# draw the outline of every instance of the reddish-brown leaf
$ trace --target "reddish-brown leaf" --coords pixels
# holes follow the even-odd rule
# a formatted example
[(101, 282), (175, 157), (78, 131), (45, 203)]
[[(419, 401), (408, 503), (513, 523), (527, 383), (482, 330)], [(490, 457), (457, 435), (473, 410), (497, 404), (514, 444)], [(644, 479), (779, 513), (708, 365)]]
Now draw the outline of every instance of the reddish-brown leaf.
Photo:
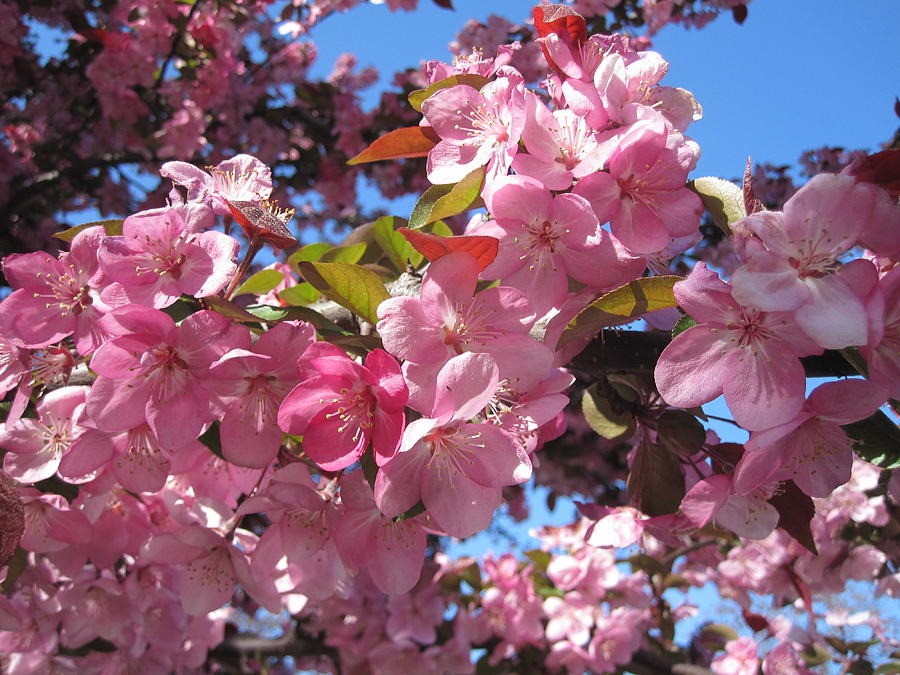
[(432, 262), (449, 253), (464, 251), (469, 253), (475, 258), (480, 270), (485, 269), (497, 256), (499, 240), (489, 236), (462, 236), (444, 237), (416, 230), (404, 228), (397, 229), (414, 248)]
[(748, 215), (764, 210), (764, 206), (759, 200), (755, 198), (752, 182), (752, 162), (750, 157), (748, 156), (745, 168), (742, 187), (744, 204), (746, 213)]
[(886, 190), (893, 196), (900, 196), (900, 149), (889, 149), (868, 156), (857, 162), (850, 168), (850, 172), (858, 182), (868, 182), (879, 186)]
[[(263, 206), (247, 201), (225, 201), (235, 221), (240, 224), (248, 238), (269, 242), (277, 248), (284, 249), (289, 248), (297, 244), (297, 240), (287, 228), (284, 220), (276, 213)], [(289, 213), (293, 213), (292, 209)]]
[(816, 556), (818, 554), (810, 527), (811, 520), (815, 513), (815, 508), (811, 498), (803, 492), (793, 481), (789, 480), (782, 484), (782, 491), (769, 499), (769, 503), (778, 511), (780, 517), (778, 527), (786, 532)]
[(364, 150), (349, 160), (347, 164), (352, 165), (389, 159), (424, 157), (437, 143), (440, 139), (430, 127), (415, 126), (397, 129), (375, 140)]

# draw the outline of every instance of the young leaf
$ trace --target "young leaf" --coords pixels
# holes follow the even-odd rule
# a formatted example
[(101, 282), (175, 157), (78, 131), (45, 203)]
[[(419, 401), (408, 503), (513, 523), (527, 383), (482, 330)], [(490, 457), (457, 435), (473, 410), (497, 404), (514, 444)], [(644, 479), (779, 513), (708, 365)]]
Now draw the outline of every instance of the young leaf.
[(386, 216), (376, 220), (372, 230), (376, 241), (382, 249), (398, 272), (405, 272), (408, 265), (415, 269), (422, 265), (424, 258), (398, 230), (398, 228), (407, 225), (404, 219), (392, 216)]
[(286, 262), (296, 274), (300, 274), (298, 266), (300, 262), (307, 261), (317, 261), (328, 251), (335, 246), (324, 242), (319, 242), (303, 246), (299, 249), (289, 256)]
[(376, 309), (380, 303), (390, 297), (379, 277), (369, 270), (359, 266), (345, 263), (301, 262), (299, 265), (302, 276), (325, 296), (356, 314), (372, 325), (377, 323)]
[(703, 177), (689, 182), (688, 186), (700, 196), (706, 209), (713, 218), (716, 223), (726, 234), (730, 234), (729, 225), (743, 218), (747, 215), (744, 205), (744, 195), (742, 189), (730, 182), (716, 177)]
[(582, 409), (585, 419), (594, 431), (604, 438), (611, 440), (616, 440), (630, 437), (636, 429), (636, 422), (634, 416), (627, 410), (620, 411), (614, 410), (609, 399), (598, 392), (595, 384), (584, 391), (582, 399)]
[(347, 164), (352, 165), (389, 159), (423, 157), (435, 146), (440, 139), (430, 127), (415, 126), (397, 129), (377, 139), (364, 150), (349, 160)]
[(476, 235), (452, 236), (441, 236), (404, 228), (398, 231), (421, 253), (430, 261), (434, 261), (441, 257), (450, 253), (464, 251), (472, 255), (475, 259), (480, 270), (485, 269), (494, 259), (498, 253), (499, 240), (493, 237)]
[(678, 305), (672, 289), (674, 284), (683, 278), (676, 276), (660, 276), (639, 278), (603, 295), (573, 318), (562, 333), (558, 343), (558, 348), (576, 339), (591, 338), (603, 329), (625, 324), (648, 312)]
[(671, 332), (671, 336), (673, 339), (678, 335), (688, 329), (696, 325), (696, 321), (688, 315), (684, 315), (674, 325)]
[(247, 279), (237, 288), (234, 294), (236, 296), (244, 294), (262, 295), (272, 290), (280, 283), (284, 280), (284, 275), (279, 271), (272, 269), (265, 269), (258, 272)]
[(267, 320), (253, 314), (242, 308), (236, 304), (219, 296), (207, 296), (201, 299), (205, 306), (214, 311), (233, 321), (258, 323), (267, 321)]
[(294, 306), (302, 306), (310, 304), (316, 301), (320, 296), (319, 292), (310, 284), (305, 282), (296, 285), (283, 290), (278, 293), (279, 299), (288, 304)]
[(479, 91), (489, 80), (481, 75), (465, 73), (451, 76), (433, 83), (426, 88), (412, 91), (408, 96), (408, 100), (410, 104), (416, 111), (421, 112), (422, 108), (422, 103), (438, 91), (458, 85), (467, 85)]
[(75, 236), (85, 229), (96, 226), (103, 226), (105, 231), (106, 235), (111, 236), (121, 235), (124, 219), (110, 219), (108, 220), (96, 221), (73, 227), (54, 234), (53, 238), (69, 243), (71, 243)]
[(484, 206), (479, 196), (485, 173), (483, 167), (479, 167), (468, 174), (458, 183), (449, 185), (431, 185), (417, 202), (410, 217), (409, 228), (415, 230), (435, 221), (455, 215), (467, 210)]
[(366, 251), (367, 245), (363, 241), (352, 245), (335, 247), (325, 251), (319, 259), (323, 262), (340, 262), (350, 264), (355, 264), (362, 258)]

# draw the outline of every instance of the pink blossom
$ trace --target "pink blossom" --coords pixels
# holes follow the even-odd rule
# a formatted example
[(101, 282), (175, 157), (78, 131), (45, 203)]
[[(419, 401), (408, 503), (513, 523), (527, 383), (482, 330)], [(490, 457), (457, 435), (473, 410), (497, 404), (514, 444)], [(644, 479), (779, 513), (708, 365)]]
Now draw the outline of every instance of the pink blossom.
[(210, 405), (210, 393), (205, 382), (210, 364), (235, 346), (249, 346), (249, 335), (246, 329), (231, 323), (221, 315), (211, 311), (193, 313), (177, 327), (171, 317), (158, 310), (127, 304), (104, 317), (103, 327), (113, 337), (94, 354), (90, 366), (99, 376), (91, 389), (86, 408), (89, 416), (99, 429), (112, 432), (133, 429), (146, 421), (163, 448), (182, 447), (199, 436), (204, 426), (215, 418)]
[(262, 468), (273, 460), (280, 446), (282, 432), (277, 423), (278, 409), (287, 394), (298, 381), (294, 357), (299, 357), (316, 339), (314, 327), (307, 323), (284, 321), (263, 334), (249, 349), (235, 349), (226, 353), (210, 366), (210, 375), (215, 380), (218, 393), (225, 398), (225, 412), (221, 419), (220, 433), (223, 458), (240, 466)]
[(728, 286), (700, 261), (687, 279), (675, 285), (674, 291), (680, 305), (697, 321), (696, 325), (679, 334), (664, 350), (658, 361), (654, 375), (660, 394), (668, 404), (687, 408), (708, 402), (722, 394), (737, 422), (745, 428), (753, 430), (768, 428), (787, 421), (798, 412), (804, 401), (805, 374), (798, 357), (818, 352), (819, 348), (798, 328), (787, 313), (762, 312), (744, 307), (735, 301)]
[(345, 563), (353, 569), (367, 568), (377, 586), (384, 592), (392, 595), (408, 592), (417, 582), (420, 574), (425, 551), (425, 534), (420, 524), (414, 519), (394, 520), (382, 514), (376, 506), (371, 491), (361, 471), (355, 471), (345, 475), (341, 481), (342, 506), (335, 532), (338, 550)]
[(745, 446), (746, 451), (735, 473), (735, 490), (742, 494), (769, 480), (793, 479), (803, 492), (813, 497), (826, 497), (836, 488), (850, 480), (853, 455), (850, 442), (841, 426), (870, 416), (885, 402), (887, 395), (884, 389), (866, 380), (848, 379), (822, 384), (814, 390), (801, 409), (791, 420), (763, 431), (755, 431)]
[(528, 391), (546, 377), (553, 356), (552, 351), (527, 335), (536, 318), (530, 302), (521, 291), (508, 287), (495, 287), (475, 294), (478, 272), (477, 264), (471, 254), (460, 252), (443, 256), (430, 265), (423, 280), (419, 297), (397, 297), (386, 300), (379, 305), (377, 328), (387, 351), (407, 361), (403, 369), (410, 389), (410, 405), (427, 414), (432, 410), (435, 393), (435, 376), (453, 356), (468, 352), (488, 353), (493, 357), (507, 386), (520, 392)]
[(495, 218), (482, 224), (468, 233), (498, 237), (500, 241), (498, 256), (481, 274), (486, 278), (497, 278), (527, 294), (539, 316), (563, 303), (567, 295), (569, 275), (593, 289), (606, 289), (626, 280), (627, 275), (640, 273), (633, 258), (617, 250), (612, 237), (599, 227), (599, 222), (585, 199), (573, 194), (552, 195), (540, 182), (527, 177), (514, 176), (495, 181), (487, 207)]
[(531, 476), (531, 463), (524, 451), (504, 432), (494, 425), (467, 421), (483, 409), (493, 395), (498, 383), (498, 368), (488, 354), (464, 353), (450, 360), (438, 373), (435, 403), (430, 417), (414, 421), (407, 428), (398, 454), (381, 468), (375, 481), (375, 496), (379, 509), (388, 516), (400, 515), (422, 500), (429, 514), (442, 529), (453, 536), (465, 537), (485, 528), (501, 500), (501, 487), (525, 482)]
[(442, 140), (428, 153), (428, 179), (435, 184), (455, 184), (476, 168), (487, 165), (487, 182), (506, 174), (515, 154), (525, 123), (525, 102), (521, 76), (510, 68), (505, 74), (488, 83), (479, 91), (467, 85), (459, 85), (439, 91), (423, 103), (422, 110), (426, 122)]
[(112, 284), (103, 291), (103, 299), (116, 306), (133, 303), (159, 308), (168, 307), (184, 294), (196, 297), (212, 295), (222, 290), (237, 270), (234, 261), (238, 248), (238, 241), (218, 231), (200, 231), (210, 223), (212, 215), (205, 207), (180, 206), (145, 211), (126, 218), (123, 227), (123, 235), (104, 238), (98, 255), (102, 269)]
[(48, 393), (37, 406), (38, 418), (22, 418), (14, 425), (0, 424), (0, 447), (8, 451), (4, 459), (4, 468), (12, 477), (24, 482), (33, 483), (54, 476), (64, 455), (85, 430), (77, 424), (83, 413), (88, 387), (73, 386), (60, 388)]
[(633, 253), (646, 254), (662, 250), (670, 239), (690, 235), (697, 229), (703, 206), (698, 196), (685, 187), (686, 174), (693, 167), (698, 153), (695, 145), (687, 144), (679, 133), (667, 128), (662, 118), (652, 116), (634, 124), (618, 138), (608, 160), (609, 173), (601, 172), (592, 174), (579, 182), (573, 192), (587, 199), (600, 221), (610, 220), (612, 233)]
[(16, 345), (33, 348), (44, 348), (72, 335), (79, 353), (88, 354), (101, 344), (105, 336), (97, 326), (98, 321), (108, 307), (100, 298), (97, 284), (100, 280), (96, 252), (103, 234), (102, 227), (93, 227), (81, 232), (73, 239), (71, 252), (61, 254), (58, 260), (44, 252), (8, 255), (3, 261), (3, 271), (14, 291), (0, 304), (0, 332)]
[(838, 349), (851, 345), (866, 345), (868, 340), (866, 311), (861, 300), (841, 277), (834, 273), (840, 266), (839, 257), (856, 244), (875, 207), (875, 196), (870, 186), (858, 184), (849, 176), (821, 174), (814, 177), (786, 202), (783, 212), (760, 211), (732, 225), (739, 252), (746, 262), (733, 275), (734, 298), (740, 303), (764, 311), (794, 311), (797, 322), (806, 333), (825, 349)]
[(758, 671), (757, 644), (752, 638), (744, 637), (728, 641), (725, 646), (726, 653), (715, 658), (710, 666), (715, 675), (755, 675)]
[(278, 411), (278, 424), (285, 432), (303, 436), (303, 451), (323, 469), (332, 471), (344, 468), (361, 458), (371, 440), (377, 463), (382, 464), (393, 455), (399, 445), (405, 424), (404, 408), (408, 393), (398, 363), (384, 351), (377, 348), (367, 355), (364, 365), (357, 364), (342, 350), (327, 343), (316, 343), (306, 349), (298, 364), (301, 382), (286, 395)]

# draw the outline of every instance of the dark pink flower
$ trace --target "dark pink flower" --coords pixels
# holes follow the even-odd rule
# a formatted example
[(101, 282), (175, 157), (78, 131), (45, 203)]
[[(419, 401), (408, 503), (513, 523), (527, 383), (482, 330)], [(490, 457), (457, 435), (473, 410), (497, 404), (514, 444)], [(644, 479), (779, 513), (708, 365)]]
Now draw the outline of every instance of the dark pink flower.
[(316, 343), (307, 348), (298, 363), (301, 381), (285, 398), (278, 411), (278, 425), (287, 433), (303, 436), (303, 451), (324, 470), (334, 471), (344, 468), (361, 458), (371, 440), (377, 463), (382, 464), (395, 454), (405, 426), (405, 408), (408, 392), (398, 362), (383, 350), (377, 349), (368, 354), (363, 365), (356, 363), (342, 350), (328, 343)]

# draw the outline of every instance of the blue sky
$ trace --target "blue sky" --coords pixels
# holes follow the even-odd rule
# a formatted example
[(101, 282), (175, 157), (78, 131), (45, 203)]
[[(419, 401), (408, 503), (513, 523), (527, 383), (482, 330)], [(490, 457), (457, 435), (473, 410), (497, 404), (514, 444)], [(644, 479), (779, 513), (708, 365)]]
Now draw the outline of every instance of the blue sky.
[[(778, 164), (794, 163), (802, 151), (827, 144), (873, 151), (892, 136), (898, 122), (893, 110), (894, 97), (900, 94), (900, 41), (896, 38), (900, 19), (900, 1), (862, 0), (851, 3), (828, 0), (752, 0), (747, 21), (739, 27), (727, 13), (702, 30), (686, 30), (677, 26), (667, 27), (654, 38), (654, 46), (670, 63), (670, 71), (662, 83), (691, 90), (704, 108), (704, 118), (687, 131), (699, 142), (703, 152), (695, 176), (710, 175), (732, 178), (741, 175), (746, 157)], [(454, 0), (455, 11), (441, 10), (429, 0), (420, 0), (418, 11), (391, 13), (386, 6), (360, 5), (346, 14), (331, 16), (313, 30), (312, 37), (320, 51), (314, 74), (326, 76), (339, 53), (353, 50), (362, 66), (373, 65), (381, 71), (385, 83), (392, 73), (431, 58), (449, 60), (447, 46), (469, 17), (484, 21), (492, 12), (518, 22), (528, 16), (535, 3), (525, 0)]]

